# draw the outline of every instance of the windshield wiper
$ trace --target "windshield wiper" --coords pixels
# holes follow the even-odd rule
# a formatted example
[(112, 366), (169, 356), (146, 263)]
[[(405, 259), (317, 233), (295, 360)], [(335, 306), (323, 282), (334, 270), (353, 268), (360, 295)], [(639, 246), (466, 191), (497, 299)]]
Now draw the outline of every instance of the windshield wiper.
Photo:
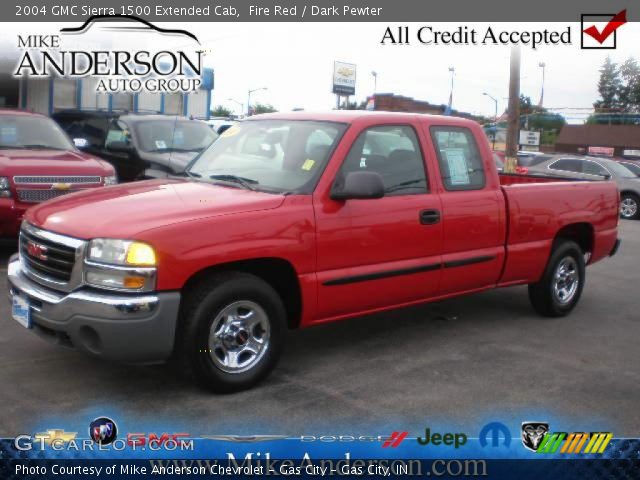
[(254, 186), (260, 183), (257, 180), (229, 174), (217, 174), (215, 175), (210, 175), (209, 178), (213, 180), (219, 180), (219, 181), (235, 183), (242, 186), (243, 188), (254, 191), (256, 190)]

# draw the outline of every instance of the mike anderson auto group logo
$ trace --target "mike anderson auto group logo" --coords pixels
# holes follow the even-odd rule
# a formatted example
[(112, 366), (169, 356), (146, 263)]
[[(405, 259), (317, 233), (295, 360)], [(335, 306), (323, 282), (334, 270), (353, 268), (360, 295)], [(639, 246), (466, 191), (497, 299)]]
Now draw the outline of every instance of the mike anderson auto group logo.
[[(59, 77), (72, 78), (93, 77), (97, 79), (96, 93), (139, 92), (143, 91), (163, 93), (188, 93), (199, 89), (202, 83), (202, 61), (204, 53), (196, 36), (185, 30), (159, 28), (140, 18), (123, 15), (102, 15), (92, 17), (81, 26), (61, 29), (57, 35), (21, 34), (17, 35), (17, 46), (20, 50), (19, 60), (13, 73), (14, 77)], [(131, 45), (141, 48), (132, 50)]]

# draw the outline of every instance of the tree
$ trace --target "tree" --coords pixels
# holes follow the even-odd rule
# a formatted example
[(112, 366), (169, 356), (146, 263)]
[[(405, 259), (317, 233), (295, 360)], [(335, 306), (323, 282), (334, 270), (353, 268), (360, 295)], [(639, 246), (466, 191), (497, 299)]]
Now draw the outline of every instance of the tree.
[(528, 115), (534, 112), (534, 107), (532, 103), (531, 98), (522, 94), (520, 96), (520, 115)]
[(256, 103), (252, 110), (254, 115), (265, 113), (270, 113), (277, 112), (277, 109), (275, 108), (270, 104), (266, 104)]
[(232, 111), (229, 109), (221, 105), (217, 105), (215, 109), (211, 111), (211, 116), (216, 117), (228, 117), (232, 115)]
[(619, 93), (619, 101), (621, 109), (625, 112), (630, 113), (636, 113), (640, 112), (640, 67), (635, 59), (629, 58), (620, 66), (619, 71), (621, 82)]
[(616, 110), (620, 108), (620, 96), (622, 83), (619, 70), (617, 64), (613, 62), (608, 55), (600, 71), (600, 78), (598, 84), (598, 90), (601, 98), (593, 104), (596, 109), (605, 110)]

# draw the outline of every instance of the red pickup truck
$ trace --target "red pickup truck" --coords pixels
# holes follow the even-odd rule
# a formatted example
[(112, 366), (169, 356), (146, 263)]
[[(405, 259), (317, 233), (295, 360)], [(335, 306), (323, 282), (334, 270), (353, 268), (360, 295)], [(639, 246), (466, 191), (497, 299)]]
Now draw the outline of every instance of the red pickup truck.
[(99, 187), (116, 183), (114, 168), (108, 163), (76, 149), (64, 132), (55, 122), (46, 116), (25, 111), (9, 109), (0, 109), (0, 239), (15, 240), (18, 235), (23, 215), (26, 209), (37, 203), (75, 191)]
[(528, 284), (532, 306), (543, 316), (562, 316), (574, 309), (585, 283), (585, 266), (617, 252), (618, 194), (615, 183), (574, 181), (498, 175), (483, 129), (470, 120), (441, 116), (353, 111), (315, 114), (303, 112), (257, 116), (230, 128), (189, 166), (185, 178), (144, 181), (58, 199), (28, 210), (21, 230), (20, 253), (11, 259), (8, 270), (14, 318), (32, 330), (95, 355), (130, 362), (158, 362), (176, 355), (200, 383), (215, 391), (233, 391), (249, 387), (267, 375), (281, 355), (286, 330), (499, 287)]

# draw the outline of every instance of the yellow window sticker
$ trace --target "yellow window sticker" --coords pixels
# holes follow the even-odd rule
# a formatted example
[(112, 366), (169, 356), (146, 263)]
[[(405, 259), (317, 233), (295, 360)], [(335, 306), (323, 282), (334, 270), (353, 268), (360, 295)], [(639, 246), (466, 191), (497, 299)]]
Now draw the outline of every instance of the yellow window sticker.
[(301, 168), (306, 171), (310, 171), (313, 167), (315, 165), (315, 161), (311, 159), (307, 159), (303, 164)]

